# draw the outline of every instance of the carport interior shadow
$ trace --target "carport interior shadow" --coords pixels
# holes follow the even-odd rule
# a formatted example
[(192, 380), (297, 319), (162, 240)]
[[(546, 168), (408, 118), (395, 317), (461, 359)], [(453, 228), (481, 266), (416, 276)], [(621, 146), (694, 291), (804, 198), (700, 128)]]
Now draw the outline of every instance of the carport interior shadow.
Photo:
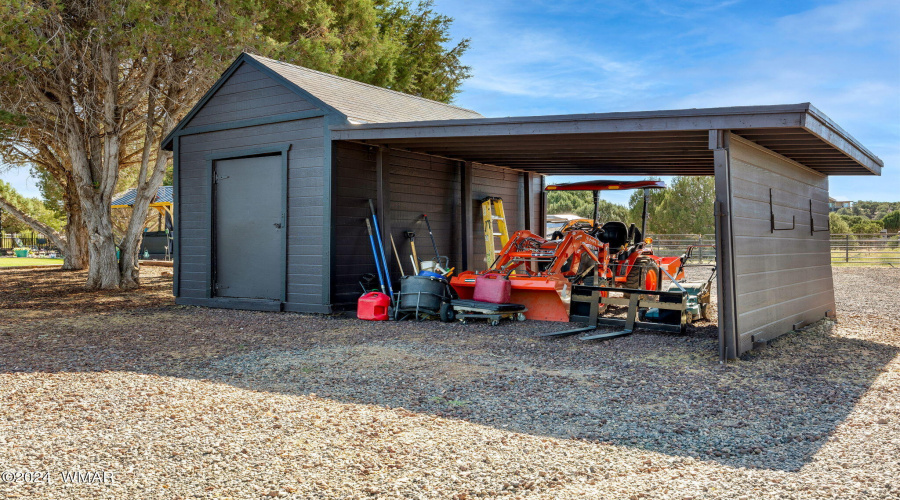
[[(606, 342), (587, 344), (574, 339), (544, 342), (534, 337), (548, 325), (535, 322), (496, 327), (437, 323), (374, 323), (334, 317), (167, 307), (121, 311), (63, 322), (64, 327), (50, 327), (51, 320), (33, 321), (21, 335), (0, 335), (0, 372), (123, 370), (221, 382), (248, 389), (289, 394), (312, 394), (342, 402), (398, 407), (527, 434), (602, 442), (739, 466), (794, 471), (809, 461), (897, 352), (897, 347), (831, 335), (832, 324), (782, 337), (770, 347), (737, 363), (718, 364), (715, 338), (700, 329), (692, 336), (641, 334)], [(134, 322), (146, 322), (154, 328), (135, 331)]]

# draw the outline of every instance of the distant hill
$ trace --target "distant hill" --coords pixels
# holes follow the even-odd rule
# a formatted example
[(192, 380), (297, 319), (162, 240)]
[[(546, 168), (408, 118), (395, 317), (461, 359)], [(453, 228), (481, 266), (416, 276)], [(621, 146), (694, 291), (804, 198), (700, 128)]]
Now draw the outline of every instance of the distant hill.
[(890, 213), (895, 211), (900, 210), (900, 202), (859, 201), (856, 201), (852, 207), (839, 209), (837, 213), (842, 215), (861, 216), (871, 220), (880, 220)]

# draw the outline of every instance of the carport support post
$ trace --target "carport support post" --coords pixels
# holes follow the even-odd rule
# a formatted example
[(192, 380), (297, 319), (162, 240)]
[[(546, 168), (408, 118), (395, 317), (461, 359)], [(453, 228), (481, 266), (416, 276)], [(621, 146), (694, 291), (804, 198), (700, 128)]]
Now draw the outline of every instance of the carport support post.
[(460, 230), (462, 246), (461, 251), (462, 262), (461, 263), (461, 269), (468, 270), (471, 263), (475, 262), (474, 255), (474, 245), (473, 238), (474, 230), (473, 207), (473, 191), (472, 187), (473, 167), (471, 162), (467, 161), (460, 164), (460, 185), (461, 205)]
[(643, 190), (643, 199), (642, 220), (641, 233), (644, 238), (646, 238), (647, 232), (647, 215), (649, 194), (649, 190), (645, 187)]
[(709, 148), (714, 151), (716, 242), (716, 255), (719, 320), (719, 340), (720, 362), (737, 357), (737, 327), (735, 315), (735, 296), (733, 248), (733, 237), (731, 219), (732, 210), (731, 205), (732, 196), (731, 183), (730, 154), (728, 149), (729, 135), (728, 130), (709, 130)]
[[(390, 237), (392, 228), (390, 217), (390, 188), (389, 169), (384, 166), (384, 157), (387, 149), (383, 147), (378, 147), (375, 152), (376, 156), (376, 173), (377, 195), (376, 207), (381, 231), (382, 248), (391, 249)], [(392, 282), (393, 267), (393, 259), (387, 258), (385, 264), (390, 273), (385, 277), (388, 282)]]
[(529, 172), (526, 175), (525, 197), (527, 214), (526, 217), (526, 226), (525, 228), (537, 234), (543, 234), (545, 230), (541, 227), (536, 215), (536, 210), (538, 206), (537, 197), (534, 187), (536, 179), (536, 174)]
[(545, 234), (547, 227), (547, 194), (545, 190), (546, 186), (546, 175), (540, 175), (539, 207), (539, 214), (540, 234)]

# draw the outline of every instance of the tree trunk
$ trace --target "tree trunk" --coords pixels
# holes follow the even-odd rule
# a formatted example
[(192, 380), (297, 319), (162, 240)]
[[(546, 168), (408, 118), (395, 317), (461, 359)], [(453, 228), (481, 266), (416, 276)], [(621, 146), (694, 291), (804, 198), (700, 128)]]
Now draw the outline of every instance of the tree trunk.
[(119, 280), (118, 264), (117, 260), (109, 206), (104, 207), (98, 204), (92, 204), (84, 213), (88, 236), (88, 250), (90, 265), (86, 286), (91, 289), (113, 289), (118, 288)]
[[(132, 289), (140, 286), (139, 253), (143, 235), (142, 227), (135, 231), (131, 230), (130, 223), (129, 228), (122, 241), (121, 250), (121, 255), (119, 263), (120, 287), (124, 289)], [(136, 213), (138, 209), (138, 200), (136, 200), (133, 209)], [(148, 201), (145, 205), (149, 205)]]
[[(106, 169), (89, 159), (80, 136), (75, 133), (69, 133), (67, 138), (75, 188), (78, 192), (82, 218), (87, 231), (87, 246), (90, 265), (86, 286), (90, 289), (116, 289), (119, 284), (119, 277), (110, 207), (118, 171)], [(106, 141), (118, 139), (113, 136)]]
[(159, 149), (157, 152), (156, 161), (148, 178), (139, 183), (128, 228), (121, 244), (121, 258), (119, 263), (120, 277), (120, 287), (124, 289), (137, 288), (140, 284), (139, 261), (139, 255), (143, 234), (143, 230), (150, 204), (154, 199), (165, 174), (165, 168), (171, 153)]
[(60, 249), (63, 253), (64, 257), (63, 270), (81, 270), (87, 268), (89, 264), (88, 257), (88, 235), (81, 209), (76, 197), (67, 195), (65, 199), (65, 207), (67, 215), (67, 224), (65, 228), (67, 246), (66, 250)]

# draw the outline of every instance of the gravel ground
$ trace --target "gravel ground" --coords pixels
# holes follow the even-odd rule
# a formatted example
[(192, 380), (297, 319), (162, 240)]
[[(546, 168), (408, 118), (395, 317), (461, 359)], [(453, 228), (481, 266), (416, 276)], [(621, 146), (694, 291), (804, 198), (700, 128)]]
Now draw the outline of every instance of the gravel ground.
[[(684, 336), (648, 333), (594, 344), (575, 339), (539, 340), (534, 335), (559, 326), (540, 322), (502, 324), (374, 323), (343, 317), (214, 310), (173, 305), (166, 270), (148, 268), (140, 292), (89, 294), (79, 288), (84, 274), (42, 270), (0, 272), (0, 472), (49, 471), (52, 483), (28, 483), (7, 474), (0, 481), (0, 496), (7, 498), (575, 498), (900, 498), (900, 297), (900, 268), (835, 268), (839, 323), (826, 322), (782, 337), (737, 361), (719, 365), (715, 324), (699, 323)], [(65, 484), (61, 471), (110, 471), (115, 479), (104, 484)]]

